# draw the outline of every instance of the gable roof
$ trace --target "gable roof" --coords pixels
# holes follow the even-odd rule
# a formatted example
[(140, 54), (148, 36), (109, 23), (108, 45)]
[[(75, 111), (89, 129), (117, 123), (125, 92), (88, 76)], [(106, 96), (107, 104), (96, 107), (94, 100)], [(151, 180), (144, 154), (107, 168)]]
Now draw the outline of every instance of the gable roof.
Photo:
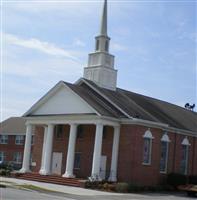
[[(167, 124), (171, 127), (190, 131), (197, 132), (197, 113), (193, 111), (190, 111), (186, 109), (176, 105), (163, 101), (146, 96), (125, 90), (119, 88), (115, 91), (109, 90), (98, 86), (91, 81), (85, 79), (81, 79), (76, 84), (83, 86), (84, 83), (89, 86), (89, 90), (93, 89), (100, 94), (102, 94), (102, 98), (108, 99), (119, 108), (125, 112), (132, 118), (137, 118), (145, 120)], [(110, 107), (113, 109), (115, 106)], [(121, 117), (123, 116), (118, 116)]]
[(116, 118), (120, 119), (125, 118), (131, 119), (136, 118), (153, 122), (159, 123), (166, 124), (170, 127), (195, 132), (197, 133), (197, 113), (167, 102), (156, 99), (132, 92), (118, 88), (114, 91), (99, 87), (94, 82), (81, 78), (74, 84), (69, 83), (61, 81), (53, 88), (27, 112), (24, 116), (31, 116), (32, 111), (36, 108), (52, 95), (54, 94), (54, 90), (57, 90), (58, 87), (63, 86), (72, 90), (77, 96), (85, 101), (89, 106), (93, 108), (98, 115)]
[(20, 117), (13, 117), (6, 119), (7, 120), (1, 122), (0, 125), (0, 134), (8, 134), (10, 135), (14, 134), (12, 135), (19, 134), (24, 134), (26, 133), (25, 120), (24, 118)]

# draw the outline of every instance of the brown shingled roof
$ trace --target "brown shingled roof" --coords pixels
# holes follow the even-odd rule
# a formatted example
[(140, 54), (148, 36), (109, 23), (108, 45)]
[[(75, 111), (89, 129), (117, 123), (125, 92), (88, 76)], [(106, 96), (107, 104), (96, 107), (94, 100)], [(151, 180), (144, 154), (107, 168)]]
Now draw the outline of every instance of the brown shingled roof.
[(11, 117), (0, 123), (0, 134), (6, 133), (7, 134), (24, 134), (26, 132), (25, 123), (25, 119), (21, 117)]
[[(197, 113), (167, 102), (156, 99), (139, 94), (124, 90), (119, 88), (115, 91), (109, 90), (98, 86), (91, 81), (84, 79), (80, 79), (83, 81), (74, 87), (76, 88), (84, 88), (85, 91), (91, 95), (83, 95), (78, 91), (80, 96), (81, 96), (95, 108), (96, 107), (100, 112), (96, 99), (100, 99), (100, 106), (101, 106), (108, 111), (109, 107), (116, 112), (116, 117), (125, 117), (122, 112), (117, 112), (117, 108), (111, 105), (109, 101), (103, 100), (102, 96), (98, 94), (98, 92), (103, 95), (112, 102), (120, 108), (130, 116), (136, 118), (138, 118), (155, 122), (159, 122), (167, 124), (171, 127), (192, 131), (197, 132)], [(110, 112), (107, 114), (113, 117), (112, 112)], [(94, 92), (98, 91), (96, 94), (92, 92), (92, 88), (94, 88)], [(84, 86), (84, 82), (87, 83), (85, 89)], [(91, 97), (91, 102), (90, 100)]]

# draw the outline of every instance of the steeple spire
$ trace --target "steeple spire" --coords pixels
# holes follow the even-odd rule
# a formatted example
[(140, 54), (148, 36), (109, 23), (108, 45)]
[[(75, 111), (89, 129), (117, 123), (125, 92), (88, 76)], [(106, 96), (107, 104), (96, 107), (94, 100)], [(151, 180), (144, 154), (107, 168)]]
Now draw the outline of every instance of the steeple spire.
[(101, 20), (101, 26), (99, 35), (94, 39), (96, 39), (95, 52), (90, 54), (89, 53), (88, 66), (84, 68), (84, 78), (85, 78), (94, 82), (99, 86), (105, 88), (112, 90), (116, 90), (117, 74), (117, 70), (114, 69), (114, 56), (109, 53), (110, 38), (108, 37), (107, 32), (107, 0), (104, 0), (104, 4), (103, 9)]
[(108, 36), (107, 35), (107, 0), (104, 0), (103, 12), (101, 20), (101, 24), (100, 35)]

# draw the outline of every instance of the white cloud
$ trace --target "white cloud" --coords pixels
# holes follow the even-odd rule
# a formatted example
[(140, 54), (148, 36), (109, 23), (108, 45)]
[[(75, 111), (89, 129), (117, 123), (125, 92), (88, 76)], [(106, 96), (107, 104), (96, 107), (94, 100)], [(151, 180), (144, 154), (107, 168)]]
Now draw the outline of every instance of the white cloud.
[[(48, 42), (44, 42), (38, 39), (23, 39), (11, 34), (5, 34), (4, 32), (3, 37), (3, 58), (2, 56), (3, 66), (2, 71), (1, 71), (3, 79), (2, 78), (3, 84), (2, 85), (3, 89), (2, 93), (3, 103), (2, 114), (4, 119), (10, 116), (17, 115), (21, 115), (47, 91), (54, 85), (61, 80), (65, 80), (69, 82), (73, 82), (77, 80), (82, 75), (83, 65), (85, 61), (85, 55), (84, 51), (77, 51), (72, 49), (67, 51), (55, 45)], [(35, 55), (34, 52), (36, 49), (37, 53)]]
[(78, 60), (78, 58), (74, 56), (68, 51), (58, 47), (53, 44), (44, 41), (40, 41), (40, 40), (35, 38), (27, 39), (23, 39), (11, 34), (5, 34), (5, 38), (6, 44), (8, 44), (20, 46), (31, 49), (34, 49), (50, 55), (65, 57), (70, 59), (77, 60)]

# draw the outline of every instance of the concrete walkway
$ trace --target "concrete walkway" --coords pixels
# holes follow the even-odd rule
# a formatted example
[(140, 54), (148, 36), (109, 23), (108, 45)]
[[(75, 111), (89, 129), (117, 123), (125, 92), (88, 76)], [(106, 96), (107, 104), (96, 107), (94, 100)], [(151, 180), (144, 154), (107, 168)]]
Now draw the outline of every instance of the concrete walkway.
[(84, 196), (104, 196), (120, 195), (120, 196), (124, 194), (104, 192), (100, 191), (87, 189), (76, 187), (66, 186), (54, 184), (48, 183), (39, 182), (35, 181), (32, 181), (20, 179), (10, 178), (4, 177), (0, 177), (0, 184), (2, 181), (3, 185), (4, 183), (10, 185), (14, 184), (15, 185), (21, 185), (25, 184), (32, 185), (56, 192), (60, 192), (62, 193), (75, 195)]

